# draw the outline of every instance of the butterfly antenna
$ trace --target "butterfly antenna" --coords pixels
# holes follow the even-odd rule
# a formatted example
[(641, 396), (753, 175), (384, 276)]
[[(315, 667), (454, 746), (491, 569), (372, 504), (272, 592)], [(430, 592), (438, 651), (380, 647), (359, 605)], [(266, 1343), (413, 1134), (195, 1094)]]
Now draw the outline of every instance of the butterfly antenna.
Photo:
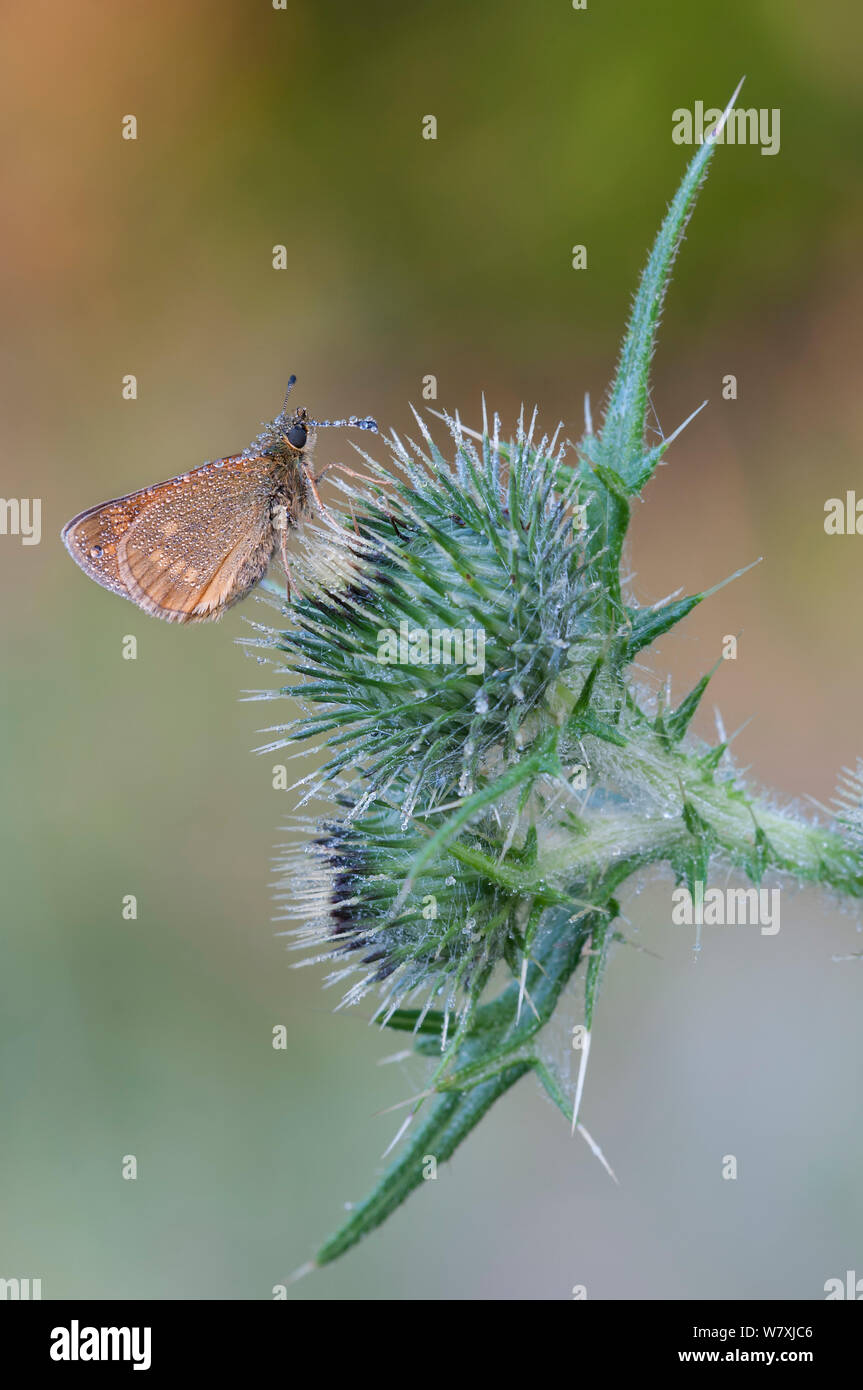
[(278, 418), (280, 418), (286, 414), (288, 399), (292, 389), (295, 384), (297, 379), (295, 374), (291, 374), (288, 381), (283, 404), (282, 409)]
[(352, 416), (346, 419), (330, 421), (307, 420), (308, 424), (316, 428), (325, 427), (353, 427), (364, 430), (378, 432), (378, 423), (371, 417), (362, 417)]

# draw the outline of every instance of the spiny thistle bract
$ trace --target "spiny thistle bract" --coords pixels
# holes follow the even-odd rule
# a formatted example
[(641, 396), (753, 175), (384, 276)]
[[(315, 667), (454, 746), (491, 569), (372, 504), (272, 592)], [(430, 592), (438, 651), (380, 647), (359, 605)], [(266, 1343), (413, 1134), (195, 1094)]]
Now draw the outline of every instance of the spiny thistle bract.
[[(810, 823), (749, 793), (730, 762), (726, 738), (709, 747), (688, 731), (712, 671), (677, 705), (642, 688), (632, 669), (637, 654), (677, 624), (707, 595), (697, 594), (642, 609), (629, 600), (619, 572), (632, 499), (640, 494), (675, 435), (652, 446), (645, 442), (649, 366), (668, 274), (716, 140), (709, 137), (690, 164), (645, 267), (600, 431), (588, 424), (580, 442), (538, 436), (535, 419), (506, 438), (496, 417), (477, 434), (448, 418), (453, 461), (441, 453), (421, 416), (417, 442), (390, 437), (391, 467), (362, 454), (378, 486), (341, 484), (350, 512), (308, 532), (297, 563), (304, 594), (292, 604), (293, 629), (276, 633), (262, 627), (254, 644), (286, 659), (292, 683), (260, 696), (301, 702), (303, 717), (273, 730), (267, 751), (297, 743), (324, 754), (301, 799), (329, 802), (323, 819), (298, 820), (276, 889), (286, 917), (299, 917), (298, 942), (316, 960), (327, 960), (348, 1004), (371, 992), (381, 1024), (413, 1033), (416, 1052), (435, 1059), (425, 1092), (412, 1103), (399, 1156), (315, 1261), (333, 1260), (384, 1220), (421, 1180), (428, 1155), (446, 1160), (498, 1096), (531, 1070), (576, 1128), (595, 1002), (619, 912), (615, 893), (635, 871), (663, 861), (690, 890), (707, 881), (711, 863), (734, 868), (758, 886), (766, 872), (824, 884), (855, 899), (863, 894), (860, 769), (845, 774), (829, 824)], [(575, 1091), (536, 1043), (569, 979), (584, 961), (584, 1043)]]

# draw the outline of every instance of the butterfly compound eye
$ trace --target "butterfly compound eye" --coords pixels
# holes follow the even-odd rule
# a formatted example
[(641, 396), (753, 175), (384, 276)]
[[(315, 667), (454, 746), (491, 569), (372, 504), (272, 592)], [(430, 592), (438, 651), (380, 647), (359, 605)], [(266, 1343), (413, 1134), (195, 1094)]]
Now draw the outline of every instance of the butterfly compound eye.
[(286, 437), (290, 445), (297, 449), (302, 449), (305, 445), (307, 441), (307, 431), (304, 425), (299, 422), (295, 422), (287, 432)]

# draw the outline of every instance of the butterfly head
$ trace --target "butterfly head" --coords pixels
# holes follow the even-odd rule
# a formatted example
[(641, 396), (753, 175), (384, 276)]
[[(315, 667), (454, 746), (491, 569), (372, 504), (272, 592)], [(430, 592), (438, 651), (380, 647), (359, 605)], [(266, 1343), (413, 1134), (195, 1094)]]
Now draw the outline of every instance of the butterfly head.
[(285, 421), (285, 427), (282, 433), (284, 442), (294, 453), (299, 454), (305, 450), (309, 440), (309, 423), (307, 413), (304, 409), (297, 409), (289, 419)]
[(274, 423), (276, 432), (281, 436), (282, 442), (288, 446), (293, 453), (298, 454), (311, 447), (314, 441), (314, 431), (319, 428), (338, 427), (342, 428), (349, 427), (376, 432), (378, 428), (376, 421), (371, 417), (363, 417), (351, 416), (345, 419), (323, 421), (310, 419), (306, 410), (299, 407), (289, 414), (287, 408), (288, 398), (297, 378), (293, 374), (289, 380), (282, 411)]

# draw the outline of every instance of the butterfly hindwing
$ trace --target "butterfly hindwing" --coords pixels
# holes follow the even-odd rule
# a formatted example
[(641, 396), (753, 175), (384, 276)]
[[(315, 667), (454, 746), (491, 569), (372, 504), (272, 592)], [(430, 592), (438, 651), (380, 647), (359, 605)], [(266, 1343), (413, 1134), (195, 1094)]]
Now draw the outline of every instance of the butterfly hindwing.
[(273, 461), (270, 457), (238, 455), (204, 465), (183, 476), (92, 508), (73, 519), (63, 530), (63, 540), (81, 568), (101, 585), (136, 602), (143, 610), (169, 621), (187, 622), (216, 617), (261, 579), (274, 549), (271, 509), (274, 492)]

